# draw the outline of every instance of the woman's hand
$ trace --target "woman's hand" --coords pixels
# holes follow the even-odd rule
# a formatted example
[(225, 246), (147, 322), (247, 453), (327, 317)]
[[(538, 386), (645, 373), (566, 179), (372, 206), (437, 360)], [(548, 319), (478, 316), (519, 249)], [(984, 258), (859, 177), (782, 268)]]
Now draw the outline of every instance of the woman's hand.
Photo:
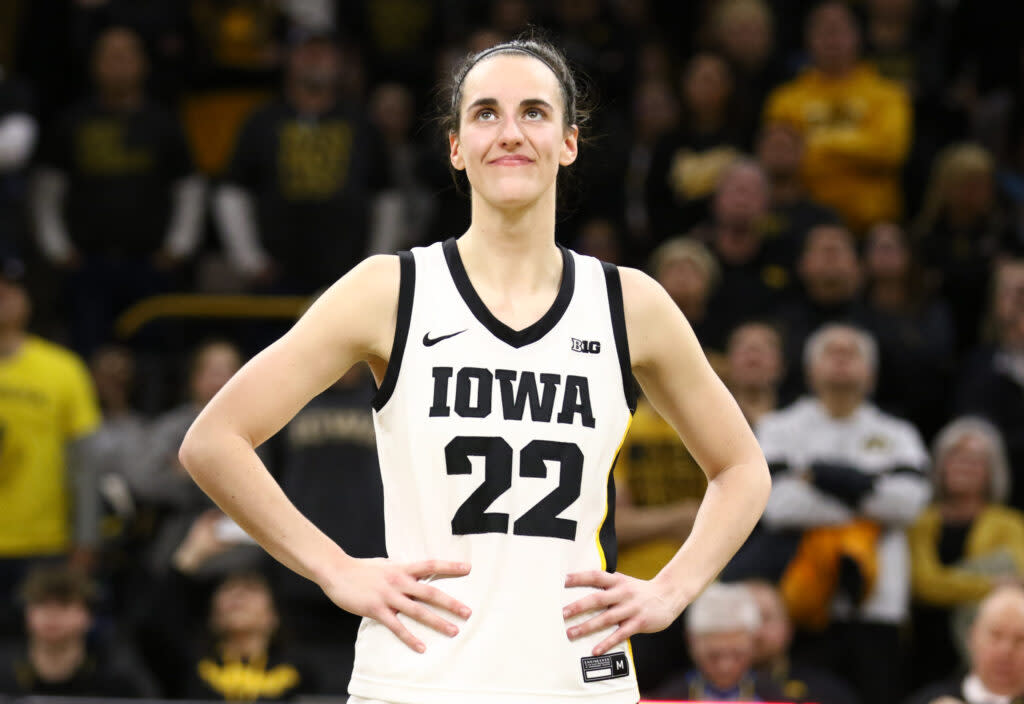
[(464, 563), (434, 560), (402, 564), (381, 558), (366, 559), (350, 558), (349, 562), (321, 587), (334, 603), (349, 612), (376, 620), (387, 627), (410, 648), (420, 653), (425, 652), (425, 645), (410, 632), (396, 614), (401, 613), (451, 638), (458, 633), (458, 627), (423, 605), (429, 604), (446, 610), (463, 619), (468, 619), (472, 611), (462, 603), (438, 589), (418, 581), (429, 576), (466, 576), (470, 571), (470, 565)]
[(637, 579), (618, 573), (611, 574), (604, 571), (594, 570), (569, 574), (565, 583), (565, 587), (596, 587), (603, 591), (594, 592), (570, 604), (563, 609), (563, 617), (567, 619), (586, 612), (601, 610), (598, 614), (567, 630), (568, 639), (573, 640), (614, 625), (619, 627), (593, 649), (593, 655), (601, 655), (636, 633), (650, 633), (662, 630), (672, 623), (683, 610), (669, 589), (655, 579), (648, 581)]

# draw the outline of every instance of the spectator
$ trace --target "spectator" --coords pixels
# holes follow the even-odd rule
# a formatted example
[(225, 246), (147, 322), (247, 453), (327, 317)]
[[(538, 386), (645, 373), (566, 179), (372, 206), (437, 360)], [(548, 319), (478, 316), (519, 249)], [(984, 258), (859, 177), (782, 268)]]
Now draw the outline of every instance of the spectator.
[[(901, 655), (900, 630), (908, 614), (910, 581), (905, 527), (914, 521), (928, 500), (927, 455), (917, 432), (909, 423), (883, 413), (866, 400), (877, 371), (877, 348), (869, 335), (847, 325), (828, 325), (817, 331), (807, 342), (805, 355), (808, 378), (814, 394), (761, 419), (757, 429), (762, 448), (774, 472), (773, 491), (763, 518), (764, 532), (748, 547), (766, 568), (762, 576), (776, 578), (767, 567), (769, 561), (781, 557), (785, 566), (782, 586), (788, 605), (806, 612), (815, 593), (794, 594), (789, 588), (812, 561), (818, 566), (809, 587), (827, 592), (832, 584), (838, 589), (826, 616), (832, 621), (820, 635), (808, 636), (807, 662), (833, 671), (857, 686), (863, 702), (891, 703), (900, 692)], [(789, 544), (791, 531), (806, 531), (791, 563), (783, 547)], [(869, 588), (870, 570), (878, 570), (873, 590)]]
[(68, 350), (26, 332), (31, 305), (24, 287), (25, 269), (20, 260), (8, 258), (0, 261), (0, 388), (0, 427), (4, 428), (0, 456), (3, 478), (0, 484), (0, 608), (0, 633), (11, 628), (13, 615), (10, 611), (14, 589), (35, 561), (53, 561), (71, 554), (82, 567), (91, 566), (99, 536), (96, 473), (87, 446), (100, 421), (95, 393), (83, 362)]
[(756, 146), (757, 159), (769, 182), (770, 199), (768, 215), (762, 227), (767, 260), (787, 270), (794, 269), (807, 232), (813, 227), (822, 224), (838, 224), (838, 217), (834, 211), (815, 202), (807, 194), (800, 171), (805, 149), (804, 139), (800, 132), (787, 123), (767, 123), (760, 132)]
[(848, 685), (820, 668), (810, 667), (794, 661), (789, 654), (795, 630), (781, 595), (775, 586), (765, 581), (753, 580), (745, 584), (758, 604), (760, 615), (760, 626), (756, 634), (754, 664), (757, 675), (772, 682), (781, 693), (784, 700), (791, 702), (816, 702), (820, 704), (857, 704), (857, 698)]
[[(247, 536), (219, 511), (210, 510), (197, 518), (171, 559), (171, 567), (161, 580), (153, 595), (153, 605), (143, 632), (152, 657), (158, 661), (168, 694), (198, 700), (257, 701), (282, 701), (299, 695), (316, 693), (318, 689), (310, 670), (292, 655), (291, 650), (280, 636), (281, 624), (273, 593), (265, 576), (257, 571), (229, 571), (210, 588), (202, 576), (211, 560)], [(203, 614), (209, 614), (204, 627)]]
[(784, 370), (782, 354), (782, 341), (778, 330), (769, 324), (761, 322), (748, 322), (740, 325), (730, 334), (726, 350), (725, 381), (751, 426), (755, 428), (762, 417), (778, 408), (778, 391)]
[(708, 304), (708, 317), (715, 322), (718, 336), (704, 340), (705, 346), (722, 351), (729, 332), (745, 320), (766, 316), (774, 312), (790, 283), (788, 271), (766, 261), (762, 232), (768, 209), (768, 185), (764, 173), (754, 161), (742, 159), (735, 162), (723, 171), (714, 195), (711, 219), (692, 234), (707, 242), (715, 254), (721, 268), (721, 282)]
[(40, 248), (54, 265), (68, 273), (73, 344), (82, 355), (89, 355), (111, 335), (111, 326), (117, 314), (140, 298), (172, 289), (177, 268), (191, 256), (199, 243), (204, 183), (193, 171), (180, 127), (170, 113), (148, 100), (145, 91), (146, 59), (139, 37), (129, 29), (113, 27), (100, 34), (93, 49), (92, 66), (97, 96), (69, 110), (44, 136), (40, 168), (33, 195), (33, 211)]
[(1024, 415), (1024, 295), (1024, 259), (1005, 261), (996, 268), (989, 325), (991, 332), (991, 343), (981, 346), (973, 352), (961, 376), (955, 406), (958, 413), (980, 415), (993, 422), (1000, 431), (1006, 444), (1012, 473), (1010, 505), (1024, 511), (1024, 428), (1019, 421)]
[(91, 646), (87, 639), (93, 620), (92, 610), (96, 590), (84, 575), (63, 567), (49, 566), (30, 571), (21, 589), (21, 598), (24, 604), (26, 640), (24, 649), (11, 660), (0, 662), (0, 693), (14, 696), (143, 697), (154, 695), (146, 673), (115, 662), (110, 653)]
[(912, 231), (924, 258), (924, 263), (937, 281), (940, 293), (951, 304), (957, 336), (957, 351), (961, 356), (978, 342), (980, 334), (978, 312), (984, 308), (985, 295), (989, 289), (991, 272), (997, 255), (1010, 247), (1012, 234), (995, 199), (995, 166), (992, 156), (981, 146), (960, 142), (948, 147), (936, 157), (921, 213), (915, 221)]
[(370, 197), (387, 184), (384, 174), (388, 160), (377, 134), (358, 107), (340, 102), (338, 84), (342, 67), (340, 50), (330, 37), (314, 35), (304, 37), (292, 49), (288, 59), (283, 98), (255, 112), (242, 128), (224, 182), (215, 193), (215, 211), (229, 260), (257, 291), (307, 294), (329, 285), (365, 256), (368, 246)]
[(104, 472), (124, 477), (130, 474), (137, 454), (145, 445), (145, 418), (133, 407), (132, 396), (136, 371), (134, 357), (129, 349), (115, 345), (107, 345), (98, 349), (91, 358), (90, 368), (103, 416), (102, 422), (92, 443), (97, 463)]
[(957, 676), (927, 687), (910, 698), (907, 704), (930, 704), (949, 702), (961, 702), (965, 704), (985, 704), (1014, 701), (1024, 694), (1024, 590), (1017, 585), (999, 587), (983, 601), (971, 628), (968, 643), (971, 666), (966, 676)]
[(627, 152), (620, 157), (623, 164), (620, 172), (615, 173), (619, 189), (625, 184), (624, 203), (625, 218), (630, 236), (631, 255), (638, 260), (649, 250), (652, 236), (652, 224), (646, 196), (646, 185), (650, 176), (656, 146), (662, 138), (676, 128), (679, 120), (679, 105), (669, 81), (663, 78), (647, 78), (637, 88), (633, 103), (632, 128), (632, 140)]
[(771, 8), (762, 0), (726, 0), (715, 5), (711, 12), (711, 42), (729, 62), (733, 72), (736, 84), (737, 109), (739, 114), (738, 121), (745, 139), (754, 134), (762, 113), (764, 103), (771, 89), (787, 78), (774, 52), (774, 20)]
[(946, 303), (928, 296), (922, 270), (904, 230), (897, 225), (883, 223), (872, 227), (867, 236), (864, 257), (865, 286), (864, 307), (861, 322), (879, 344), (879, 373), (874, 400), (884, 410), (912, 421), (926, 437), (931, 438), (948, 416), (948, 390), (952, 375), (955, 346), (952, 318)]
[(22, 207), (26, 183), (26, 166), (35, 146), (38, 129), (37, 123), (31, 112), (31, 103), (26, 86), (9, 78), (0, 65), (0, 256), (18, 256), (24, 247), (23, 236), (25, 230), (24, 215)]
[(951, 616), (961, 607), (974, 605), (998, 585), (1009, 581), (1019, 583), (1024, 579), (1024, 515), (1003, 505), (1008, 496), (1010, 479), (1005, 450), (998, 430), (986, 421), (977, 418), (963, 417), (948, 424), (937, 437), (933, 453), (935, 504), (924, 511), (908, 532), (912, 563), (912, 589), (916, 604), (914, 616), (914, 638), (929, 647), (915, 651), (913, 672), (919, 682), (926, 683), (940, 678), (957, 667), (959, 658), (952, 639)]
[(619, 229), (612, 221), (598, 217), (585, 220), (576, 236), (573, 249), (579, 253), (595, 257), (603, 261), (616, 264), (622, 264), (622, 237)]
[(660, 140), (652, 155), (647, 187), (648, 210), (651, 220), (652, 240), (657, 243), (673, 232), (685, 232), (706, 217), (711, 196), (722, 172), (739, 154), (738, 146), (742, 144), (738, 129), (730, 122), (735, 115), (732, 106), (735, 94), (731, 72), (726, 61), (714, 53), (698, 53), (690, 59), (683, 71), (681, 90), (683, 100), (680, 127)]
[(662, 285), (685, 316), (704, 347), (724, 334), (717, 326), (717, 321), (710, 319), (707, 314), (708, 302), (719, 282), (720, 269), (714, 257), (702, 243), (691, 238), (680, 237), (666, 241), (655, 250), (651, 257), (649, 269), (654, 278)]
[(806, 186), (814, 199), (837, 210), (854, 233), (861, 233), (877, 221), (898, 219), (902, 211), (900, 174), (910, 143), (911, 112), (907, 92), (900, 86), (880, 77), (872, 66), (859, 62), (860, 39), (856, 21), (849, 6), (840, 0), (825, 0), (814, 9), (807, 19), (806, 34), (812, 65), (798, 78), (777, 88), (769, 98), (765, 116), (768, 123), (785, 122), (793, 125), (805, 137), (806, 145), (802, 168)]
[[(300, 511), (349, 554), (360, 558), (385, 556), (383, 492), (379, 471), (371, 406), (375, 389), (364, 366), (358, 366), (300, 411), (278, 437), (279, 482), (288, 497)], [(303, 660), (317, 667), (317, 680), (325, 693), (344, 694), (350, 679), (356, 635), (361, 619), (339, 608), (314, 584), (275, 562), (272, 574), (281, 614)]]
[[(188, 376), (189, 400), (156, 418), (147, 429), (147, 443), (137, 455), (128, 478), (134, 495), (142, 506), (159, 508), (163, 516), (149, 549), (148, 564), (150, 571), (158, 574), (165, 571), (174, 550), (178, 547), (196, 516), (211, 507), (211, 502), (195, 484), (179, 462), (177, 452), (187, 430), (203, 408), (240, 367), (242, 362), (238, 349), (230, 342), (214, 340), (203, 344), (194, 353)], [(205, 565), (216, 573), (244, 565), (249, 566), (260, 552), (246, 544)]]
[(770, 681), (757, 675), (753, 669), (756, 639), (760, 626), (760, 616), (758, 606), (750, 590), (744, 585), (726, 585), (718, 583), (710, 585), (686, 610), (686, 634), (689, 647), (696, 668), (667, 682), (656, 690), (653, 698), (699, 701), (778, 701), (783, 698)]
[(389, 253), (424, 242), (434, 206), (429, 191), (423, 181), (424, 159), (429, 156), (424, 147), (414, 140), (414, 96), (409, 88), (399, 83), (382, 83), (375, 89), (370, 99), (370, 113), (373, 123), (383, 138), (389, 164), (388, 171), (394, 176), (394, 187), (379, 194), (373, 207), (372, 248), (375, 252)]
[(777, 314), (785, 339), (787, 375), (783, 385), (783, 400), (792, 399), (804, 390), (803, 367), (802, 362), (806, 341), (813, 331), (828, 323), (859, 321), (863, 308), (858, 299), (862, 274), (852, 234), (844, 226), (824, 224), (813, 227), (806, 235), (796, 269), (802, 285), (802, 296), (781, 305)]
[[(688, 537), (708, 483), (698, 465), (671, 426), (660, 416), (647, 399), (641, 398), (614, 468), (616, 488), (615, 525), (619, 548), (617, 571), (639, 579), (651, 579), (659, 572)], [(630, 639), (641, 691), (654, 690), (668, 676), (688, 662), (685, 645), (679, 635), (683, 625), (681, 616), (675, 624), (658, 633), (635, 635)]]

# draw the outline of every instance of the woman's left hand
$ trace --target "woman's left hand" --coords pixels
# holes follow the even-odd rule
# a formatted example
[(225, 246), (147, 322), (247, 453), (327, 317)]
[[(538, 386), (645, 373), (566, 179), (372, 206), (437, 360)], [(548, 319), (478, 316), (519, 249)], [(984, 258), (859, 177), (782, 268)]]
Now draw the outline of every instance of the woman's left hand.
[(677, 604), (677, 599), (664, 584), (655, 580), (645, 581), (617, 573), (594, 570), (568, 574), (565, 587), (595, 587), (601, 590), (590, 594), (570, 604), (563, 609), (563, 617), (567, 619), (586, 612), (602, 611), (584, 622), (566, 629), (569, 639), (573, 640), (614, 625), (619, 627), (593, 649), (593, 655), (601, 655), (636, 633), (650, 633), (662, 630), (671, 624), (678, 616), (685, 604)]

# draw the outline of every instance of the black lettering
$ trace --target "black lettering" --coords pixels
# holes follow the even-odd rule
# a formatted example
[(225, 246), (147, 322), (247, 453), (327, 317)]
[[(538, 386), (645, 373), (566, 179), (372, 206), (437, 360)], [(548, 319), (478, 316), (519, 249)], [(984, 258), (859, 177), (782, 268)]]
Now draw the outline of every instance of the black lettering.
[(435, 367), (432, 371), (434, 382), (433, 404), (429, 412), (429, 417), (446, 417), (450, 416), (450, 408), (448, 404), (448, 392), (449, 382), (453, 374), (453, 367)]
[[(482, 418), (486, 417), (491, 413), (492, 395), (492, 374), (486, 369), (469, 367), (458, 370), (455, 400), (455, 411), (460, 417)], [(471, 381), (474, 377), (477, 381), (476, 388), (476, 403), (472, 404), (472, 386)]]
[(562, 408), (557, 417), (557, 423), (572, 424), (576, 413), (580, 414), (582, 423), (585, 427), (594, 428), (595, 424), (589, 394), (588, 378), (572, 375), (567, 376)]
[(502, 401), (503, 415), (506, 420), (522, 420), (527, 402), (529, 399), (531, 419), (536, 422), (551, 422), (556, 392), (560, 381), (560, 376), (556, 374), (540, 374), (540, 380), (544, 388), (542, 397), (538, 391), (535, 374), (531, 372), (521, 372), (518, 389), (513, 390), (513, 383), (516, 377), (516, 371), (499, 369), (495, 371), (495, 377), (499, 380)]

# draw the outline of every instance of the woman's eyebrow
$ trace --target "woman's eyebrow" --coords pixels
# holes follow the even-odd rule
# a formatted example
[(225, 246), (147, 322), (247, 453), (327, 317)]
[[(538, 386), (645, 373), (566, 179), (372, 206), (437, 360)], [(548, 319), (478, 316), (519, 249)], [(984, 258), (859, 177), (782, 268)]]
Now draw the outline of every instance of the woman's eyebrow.
[[(552, 111), (553, 106), (545, 100), (540, 98), (531, 98), (520, 101), (520, 108), (531, 107), (542, 107)], [(498, 105), (498, 99), (491, 97), (482, 97), (473, 101), (466, 109), (471, 110), (477, 107), (485, 106), (489, 107)]]

